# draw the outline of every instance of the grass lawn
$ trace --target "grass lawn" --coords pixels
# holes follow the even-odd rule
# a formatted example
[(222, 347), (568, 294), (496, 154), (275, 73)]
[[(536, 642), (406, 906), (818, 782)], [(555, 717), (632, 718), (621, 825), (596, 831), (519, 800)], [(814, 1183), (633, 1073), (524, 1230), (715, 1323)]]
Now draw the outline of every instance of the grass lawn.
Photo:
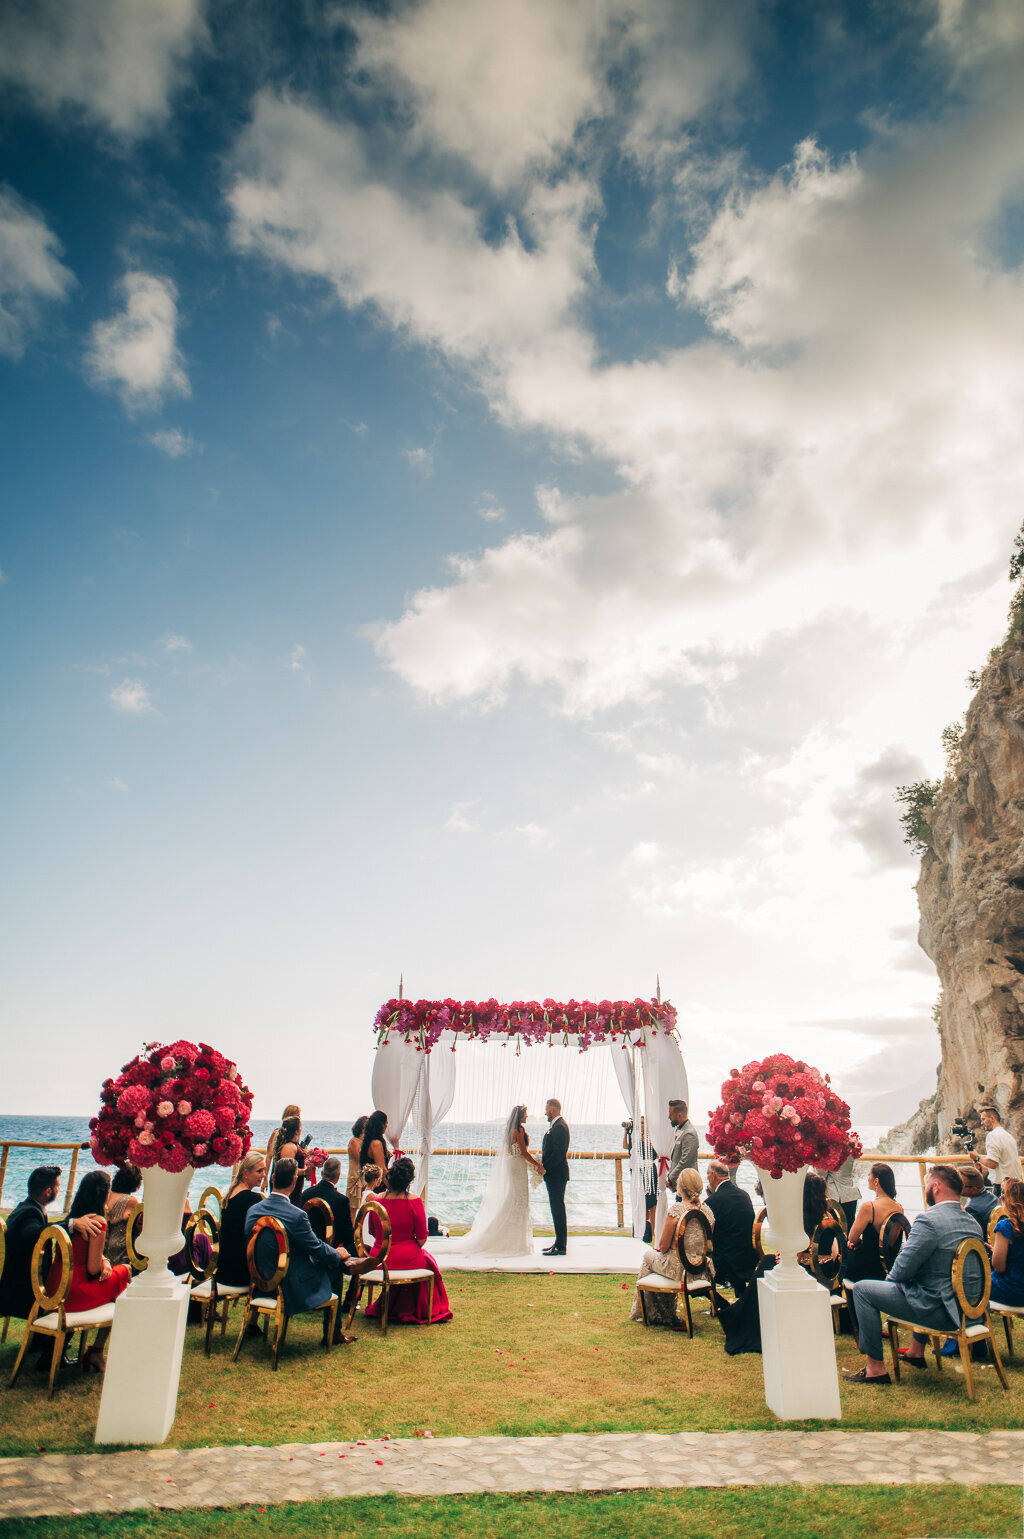
[(364, 1498), (265, 1508), (251, 1507), (229, 1512), (145, 1513), (9, 1521), (4, 1528), (4, 1539), (208, 1539), (240, 1539), (262, 1531), (279, 1539), (365, 1539), (386, 1533), (388, 1539), (420, 1539), (426, 1535), (444, 1535), (446, 1539), (534, 1539), (545, 1532), (567, 1539), (628, 1539), (636, 1534), (710, 1534), (719, 1539), (783, 1535), (788, 1539), (893, 1539), (925, 1534), (951, 1536), (1007, 1536), (1021, 1533), (1021, 1489), (1006, 1487), (958, 1488), (936, 1485), (894, 1489), (890, 1487), (765, 1487), (736, 1490), (565, 1495), (471, 1496), (438, 1499)]
[[(447, 1281), (455, 1319), (432, 1329), (395, 1326), (384, 1340), (376, 1324), (357, 1319), (358, 1344), (322, 1355), (319, 1319), (300, 1317), (292, 1323), (277, 1375), (272, 1373), (263, 1341), (247, 1342), (237, 1365), (230, 1362), (238, 1314), (225, 1340), (216, 1335), (212, 1356), (204, 1357), (198, 1328), (188, 1331), (172, 1445), (191, 1446), (408, 1436), (425, 1427), (437, 1436), (487, 1434), (521, 1435), (565, 1432), (769, 1429), (782, 1426), (765, 1408), (760, 1356), (725, 1357), (718, 1323), (698, 1311), (695, 1338), (627, 1321), (632, 1278), (450, 1273)], [(842, 1385), (843, 1427), (875, 1430), (934, 1427), (974, 1430), (1024, 1426), (1024, 1370), (1010, 1362), (1010, 1393), (1003, 1393), (990, 1367), (978, 1374), (978, 1401), (971, 1406), (960, 1375), (951, 1368), (905, 1376), (903, 1384), (884, 1391)], [(0, 1454), (91, 1450), (100, 1393), (100, 1378), (64, 1369), (54, 1401), (46, 1401), (44, 1378), (25, 1368), (15, 1390), (0, 1390)], [(0, 1350), (0, 1385), (8, 1379), (22, 1331), (13, 1321), (11, 1337)], [(839, 1367), (858, 1366), (861, 1360), (851, 1337), (838, 1338)]]

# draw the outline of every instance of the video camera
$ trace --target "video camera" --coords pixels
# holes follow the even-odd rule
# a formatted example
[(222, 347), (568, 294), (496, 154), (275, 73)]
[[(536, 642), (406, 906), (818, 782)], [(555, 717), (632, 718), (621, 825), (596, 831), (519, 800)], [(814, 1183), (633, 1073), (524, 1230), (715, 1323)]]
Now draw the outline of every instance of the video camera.
[(951, 1125), (951, 1135), (959, 1140), (966, 1151), (973, 1152), (976, 1145), (976, 1134), (968, 1126), (965, 1119), (961, 1116), (954, 1120)]

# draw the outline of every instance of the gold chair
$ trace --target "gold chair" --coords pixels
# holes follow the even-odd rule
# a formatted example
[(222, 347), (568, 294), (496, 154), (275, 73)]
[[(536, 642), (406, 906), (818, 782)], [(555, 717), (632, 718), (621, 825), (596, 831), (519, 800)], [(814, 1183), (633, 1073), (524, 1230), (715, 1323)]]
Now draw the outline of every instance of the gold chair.
[[(713, 1281), (706, 1274), (713, 1255), (712, 1231), (706, 1216), (698, 1210), (690, 1210), (677, 1228), (676, 1241), (677, 1252), (682, 1268), (682, 1275), (679, 1281), (653, 1273), (638, 1280), (636, 1286), (644, 1325), (648, 1324), (646, 1294), (671, 1295), (677, 1305), (682, 1302), (686, 1330), (689, 1337), (693, 1338), (693, 1321), (690, 1301), (692, 1297), (708, 1296), (712, 1316), (717, 1316), (717, 1299)], [(675, 1327), (678, 1331), (685, 1328), (677, 1323)]]
[[(185, 1244), (191, 1282), (191, 1299), (203, 1306), (202, 1314), (205, 1327), (204, 1355), (210, 1356), (212, 1336), (219, 1308), (222, 1338), (226, 1333), (230, 1306), (247, 1297), (249, 1290), (246, 1286), (218, 1283), (215, 1273), (219, 1262), (219, 1222), (206, 1208), (200, 1207), (186, 1225)], [(197, 1230), (209, 1239), (211, 1254), (205, 1266), (199, 1265), (195, 1250), (195, 1237)]]
[(348, 1295), (351, 1301), (348, 1323), (350, 1329), (364, 1285), (368, 1290), (366, 1308), (372, 1305), (374, 1288), (380, 1288), (381, 1294), (379, 1319), (383, 1336), (387, 1333), (392, 1288), (428, 1283), (428, 1306), (426, 1322), (419, 1322), (429, 1326), (432, 1321), (435, 1275), (430, 1268), (412, 1268), (396, 1270), (389, 1267), (387, 1259), (390, 1251), (392, 1237), (390, 1221), (383, 1206), (367, 1193), (357, 1213), (353, 1226), (357, 1251), (361, 1258), (367, 1255), (364, 1231), (365, 1222), (371, 1213), (376, 1215), (382, 1229), (382, 1241), (376, 1255), (377, 1267), (353, 1278)]
[[(6, 1239), (6, 1222), (0, 1215), (0, 1277), (2, 1277), (5, 1261)], [(0, 1344), (6, 1342), (10, 1320), (10, 1316), (4, 1316), (2, 1326), (2, 1334), (0, 1334)]]
[[(848, 1302), (839, 1279), (845, 1251), (841, 1240), (839, 1258), (822, 1257), (820, 1244), (817, 1237), (820, 1232), (820, 1227), (810, 1243), (810, 1270), (816, 1281), (828, 1292), (834, 1335), (841, 1335), (841, 1310), (847, 1308), (852, 1315), (852, 1303)], [(828, 1249), (834, 1248), (834, 1237)], [(839, 1233), (845, 1238), (845, 1231), (840, 1229)]]
[(137, 1251), (136, 1244), (136, 1239), (142, 1224), (144, 1204), (140, 1202), (130, 1215), (126, 1226), (125, 1241), (129, 1264), (135, 1275), (147, 1269), (148, 1265), (148, 1258)]
[(755, 1217), (752, 1233), (752, 1243), (755, 1254), (756, 1265), (765, 1259), (765, 1254), (762, 1244), (761, 1236), (764, 1225), (767, 1220), (767, 1207), (762, 1207)]
[(997, 1204), (992, 1210), (989, 1217), (986, 1233), (986, 1239), (990, 1249), (994, 1242), (996, 1227), (1000, 1219), (1006, 1216), (1006, 1208), (1001, 1204)]
[(197, 1210), (206, 1209), (209, 1213), (211, 1200), (216, 1204), (216, 1212), (215, 1216), (219, 1224), (223, 1218), (223, 1207), (224, 1203), (222, 1190), (214, 1185), (209, 1185), (201, 1195)]
[[(62, 1361), (65, 1344), (76, 1330), (81, 1331), (79, 1360), (84, 1370), (87, 1338), (93, 1328), (99, 1333), (112, 1325), (115, 1307), (113, 1302), (85, 1311), (66, 1312), (65, 1303), (71, 1284), (72, 1270), (71, 1242), (66, 1230), (51, 1223), (45, 1227), (35, 1242), (31, 1258), (31, 1279), (34, 1301), (27, 1320), (25, 1336), (7, 1387), (13, 1387), (19, 1375), (31, 1338), (37, 1336), (53, 1339), (54, 1345), (49, 1380), (48, 1398), (53, 1399), (57, 1371)], [(60, 1259), (60, 1277), (53, 1294), (47, 1294), (43, 1271), (54, 1254)]]
[(845, 1213), (841, 1205), (835, 1199), (827, 1199), (826, 1208), (836, 1221), (845, 1239), (848, 1234), (848, 1226)]
[(965, 1383), (970, 1401), (976, 1400), (971, 1348), (981, 1342), (986, 1342), (989, 1346), (1002, 1387), (1008, 1391), (1008, 1382), (995, 1340), (989, 1310), (991, 1272), (988, 1254), (981, 1240), (972, 1237), (960, 1241), (953, 1258), (951, 1272), (952, 1287), (961, 1319), (959, 1331), (937, 1332), (913, 1322), (888, 1315), (889, 1337), (894, 1379), (900, 1381), (900, 1367), (898, 1333), (901, 1326), (920, 1334), (925, 1330), (930, 1337), (938, 1370), (942, 1367), (941, 1343), (952, 1338), (958, 1344)]
[(310, 1197), (305, 1200), (302, 1206), (318, 1239), (329, 1245), (333, 1245), (333, 1214), (329, 1205), (324, 1198)]
[[(287, 1274), (290, 1258), (288, 1235), (282, 1223), (271, 1215), (262, 1215), (254, 1224), (247, 1247), (247, 1258), (252, 1280), (246, 1296), (241, 1327), (232, 1360), (236, 1362), (251, 1322), (263, 1320), (268, 1328), (272, 1328), (272, 1370), (277, 1371), (279, 1352), (284, 1343), (290, 1316), (286, 1309), (281, 1285)], [(264, 1233), (271, 1233), (276, 1240), (278, 1249), (276, 1270), (269, 1276), (261, 1274), (258, 1256), (258, 1241)], [(330, 1352), (339, 1304), (338, 1295), (332, 1292), (329, 1299), (306, 1313), (325, 1313), (324, 1350)]]

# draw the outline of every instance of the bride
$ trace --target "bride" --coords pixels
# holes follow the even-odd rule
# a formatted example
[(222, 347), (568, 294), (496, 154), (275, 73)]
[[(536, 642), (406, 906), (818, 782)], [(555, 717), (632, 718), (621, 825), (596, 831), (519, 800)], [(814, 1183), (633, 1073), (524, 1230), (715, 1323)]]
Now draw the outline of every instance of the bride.
[(544, 1168), (529, 1151), (529, 1141), (524, 1126), (527, 1115), (526, 1105), (514, 1106), (504, 1130), (483, 1202), (469, 1231), (458, 1243), (461, 1252), (505, 1257), (533, 1254), (528, 1165), (541, 1176)]

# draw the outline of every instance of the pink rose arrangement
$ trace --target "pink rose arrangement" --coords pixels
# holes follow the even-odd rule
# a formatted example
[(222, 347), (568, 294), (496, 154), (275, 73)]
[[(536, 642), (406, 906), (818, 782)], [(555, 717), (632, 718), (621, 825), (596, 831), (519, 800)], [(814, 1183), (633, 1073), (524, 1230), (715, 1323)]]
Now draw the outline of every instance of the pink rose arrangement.
[(306, 1147), (304, 1154), (304, 1169), (307, 1175), (307, 1179), (311, 1182), (315, 1179), (316, 1174), (330, 1157), (328, 1151), (316, 1146)]
[(733, 1165), (744, 1155), (774, 1178), (808, 1165), (827, 1171), (835, 1171), (847, 1158), (860, 1156), (862, 1145), (850, 1126), (850, 1107), (832, 1090), (827, 1074), (824, 1078), (817, 1069), (780, 1053), (731, 1071), (721, 1090), (722, 1102), (711, 1115), (708, 1138), (718, 1157)]
[(180, 1172), (188, 1166), (233, 1165), (249, 1151), (252, 1094), (239, 1077), (236, 1065), (211, 1047), (181, 1040), (169, 1046), (151, 1045), (125, 1066), (117, 1078), (105, 1080), (101, 1090), (99, 1114), (90, 1121), (92, 1154), (100, 1165), (133, 1163), (143, 1169), (156, 1166), (168, 1172)]
[(392, 998), (382, 1005), (374, 1021), (380, 1046), (393, 1031), (428, 1053), (445, 1030), (473, 1039), (504, 1037), (527, 1043), (548, 1043), (559, 1039), (584, 1051), (593, 1043), (656, 1031), (673, 1032), (678, 1014), (670, 1001), (636, 999), (632, 1001), (515, 1001), (506, 1005), (497, 1001), (413, 1000)]

